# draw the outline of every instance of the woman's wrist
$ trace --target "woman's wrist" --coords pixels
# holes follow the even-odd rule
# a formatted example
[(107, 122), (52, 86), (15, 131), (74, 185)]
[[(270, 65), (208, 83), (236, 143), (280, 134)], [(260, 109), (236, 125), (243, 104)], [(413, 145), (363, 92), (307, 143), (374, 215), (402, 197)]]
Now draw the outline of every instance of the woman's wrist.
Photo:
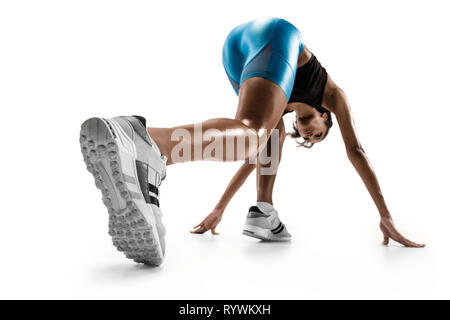
[(391, 214), (390, 213), (387, 209), (387, 208), (379, 211), (381, 219), (382, 218), (391, 218)]
[(375, 201), (375, 203), (379, 212), (381, 218), (391, 218), (391, 216), (387, 206), (384, 200), (384, 198), (380, 191), (380, 198)]
[(216, 205), (214, 209), (217, 211), (218, 211), (223, 214), (224, 211), (226, 207), (226, 205), (222, 204), (220, 204), (220, 203)]

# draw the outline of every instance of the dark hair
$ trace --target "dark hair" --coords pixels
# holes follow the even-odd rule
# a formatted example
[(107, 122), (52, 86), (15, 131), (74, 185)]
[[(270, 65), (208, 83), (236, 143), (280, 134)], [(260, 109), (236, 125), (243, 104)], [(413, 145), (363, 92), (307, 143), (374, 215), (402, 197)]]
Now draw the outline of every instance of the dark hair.
[[(299, 147), (311, 148), (314, 144), (306, 140), (304, 140), (300, 142), (299, 139), (302, 138), (294, 122), (293, 124), (293, 128), (294, 132), (288, 133), (289, 136), (295, 139), (296, 139), (297, 145)], [(324, 139), (325, 139), (329, 131), (329, 130), (332, 126), (333, 125), (332, 118), (330, 111), (321, 106), (314, 108), (321, 113), (322, 116), (324, 112), (325, 113), (329, 116), (325, 122), (327, 129), (324, 135)]]

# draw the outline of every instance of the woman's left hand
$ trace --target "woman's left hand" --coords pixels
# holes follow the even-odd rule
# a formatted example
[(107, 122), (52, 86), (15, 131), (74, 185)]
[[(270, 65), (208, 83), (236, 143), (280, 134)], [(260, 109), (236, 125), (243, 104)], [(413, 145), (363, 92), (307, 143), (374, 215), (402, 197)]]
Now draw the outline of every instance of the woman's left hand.
[(382, 217), (381, 220), (380, 224), (380, 228), (382, 232), (384, 237), (383, 241), (383, 245), (388, 245), (389, 243), (389, 239), (392, 239), (407, 247), (421, 248), (425, 247), (425, 244), (419, 244), (409, 240), (402, 235), (400, 233), (396, 228), (393, 221), (391, 217)]

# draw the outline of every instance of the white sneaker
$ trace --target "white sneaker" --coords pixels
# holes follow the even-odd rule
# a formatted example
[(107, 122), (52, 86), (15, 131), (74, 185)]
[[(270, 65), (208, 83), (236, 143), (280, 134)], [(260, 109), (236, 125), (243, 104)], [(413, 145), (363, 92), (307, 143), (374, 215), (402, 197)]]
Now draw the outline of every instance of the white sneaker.
[(117, 249), (136, 262), (153, 265), (160, 265), (163, 261), (165, 254), (165, 229), (161, 220), (162, 216), (159, 204), (159, 186), (165, 177), (166, 159), (160, 152), (157, 146), (147, 133), (145, 119), (138, 116), (131, 117), (116, 117), (111, 119), (93, 118), (86, 120), (81, 127), (80, 139), (81, 149), (88, 171), (93, 174), (97, 188), (101, 190), (103, 197), (103, 203), (107, 206), (109, 214), (109, 233)]
[(279, 220), (277, 210), (270, 204), (266, 202), (257, 202), (256, 206), (250, 207), (243, 233), (245, 235), (267, 241), (287, 241), (291, 240), (291, 236), (288, 232), (284, 224)]

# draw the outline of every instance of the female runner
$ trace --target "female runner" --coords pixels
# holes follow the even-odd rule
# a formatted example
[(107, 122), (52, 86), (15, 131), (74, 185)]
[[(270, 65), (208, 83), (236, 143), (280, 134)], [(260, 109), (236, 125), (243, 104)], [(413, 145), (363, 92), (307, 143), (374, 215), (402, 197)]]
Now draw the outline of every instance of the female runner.
[[(272, 204), (272, 193), (283, 142), (286, 135), (282, 117), (285, 113), (295, 112), (294, 137), (303, 139), (302, 146), (309, 147), (324, 140), (332, 125), (332, 114), (336, 117), (348, 158), (362, 179), (380, 214), (380, 227), (385, 245), (392, 239), (408, 247), (423, 247), (424, 245), (408, 240), (396, 228), (384, 199), (374, 171), (356, 134), (349, 104), (345, 94), (334, 82), (316, 58), (304, 44), (299, 30), (286, 20), (278, 18), (264, 18), (241, 24), (232, 30), (225, 41), (223, 49), (223, 62), (226, 73), (239, 99), (236, 115), (234, 119), (221, 118), (172, 128), (148, 128), (144, 134), (146, 123), (142, 117), (119, 117), (111, 119), (91, 118), (82, 125), (81, 139), (82, 149), (88, 169), (93, 173), (110, 213), (110, 232), (115, 246), (137, 262), (161, 264), (165, 253), (164, 234), (159, 207), (158, 188), (165, 175), (165, 166), (181, 162), (199, 160), (242, 160), (246, 161), (233, 178), (214, 211), (192, 232), (203, 233), (210, 230), (214, 233), (226, 205), (255, 167), (257, 168), (257, 203), (250, 208), (243, 234), (265, 240), (289, 240), (290, 236)], [(220, 146), (211, 152), (211, 140), (224, 142)], [(261, 161), (262, 153), (271, 161)], [(242, 145), (236, 141), (246, 141)]]

